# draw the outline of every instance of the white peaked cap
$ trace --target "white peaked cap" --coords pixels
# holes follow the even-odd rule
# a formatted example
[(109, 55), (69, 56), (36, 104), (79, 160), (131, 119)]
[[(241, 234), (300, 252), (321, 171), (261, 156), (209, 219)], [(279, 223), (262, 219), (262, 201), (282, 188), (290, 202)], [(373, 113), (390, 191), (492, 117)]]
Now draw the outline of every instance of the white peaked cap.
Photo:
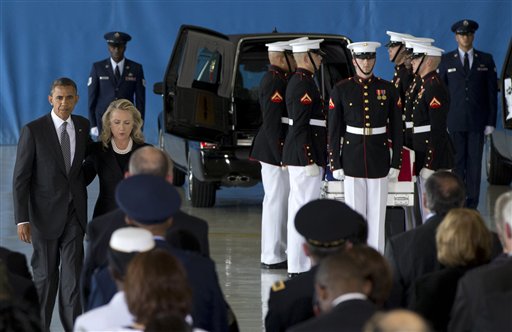
[(403, 38), (403, 40), (405, 43), (406, 48), (412, 48), (411, 42), (412, 43), (427, 45), (431, 45), (435, 40), (431, 38), (420, 37), (416, 37), (408, 38), (407, 37)]
[(386, 34), (390, 36), (390, 42), (397, 42), (404, 43), (403, 38), (414, 38), (414, 36), (409, 34), (404, 33), (400, 33), (391, 31), (386, 31)]
[(149, 231), (141, 228), (133, 227), (125, 227), (116, 230), (112, 233), (109, 244), (111, 248), (117, 251), (128, 253), (133, 252), (143, 252), (151, 250), (155, 247), (155, 242), (152, 233)]
[(289, 44), (292, 46), (293, 52), (294, 53), (300, 53), (307, 52), (310, 50), (320, 49), (320, 43), (324, 41), (324, 39), (317, 39), (313, 40), (308, 39), (300, 41), (291, 43)]
[(413, 48), (413, 54), (424, 54), (430, 56), (441, 56), (444, 51), (444, 50), (434, 46), (415, 43), (411, 43), (411, 44)]
[(374, 53), (376, 53), (376, 49), (381, 46), (381, 43), (377, 42), (368, 41), (364, 41), (362, 42), (357, 42), (348, 44), (347, 47), (349, 49), (355, 54)]
[(268, 52), (283, 52), (287, 50), (291, 50), (292, 48), (289, 44), (289, 42), (287, 41), (277, 41), (279, 42), (275, 42), (266, 44), (264, 45), (268, 47)]

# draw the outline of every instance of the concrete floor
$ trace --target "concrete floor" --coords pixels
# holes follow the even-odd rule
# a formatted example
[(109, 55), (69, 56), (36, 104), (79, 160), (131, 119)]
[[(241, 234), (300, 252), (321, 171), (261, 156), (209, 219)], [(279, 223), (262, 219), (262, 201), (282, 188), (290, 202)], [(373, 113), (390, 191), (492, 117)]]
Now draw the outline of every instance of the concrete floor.
[[(210, 230), (210, 244), (211, 255), (216, 263), (220, 282), (226, 298), (236, 314), (241, 330), (245, 332), (263, 331), (263, 321), (266, 310), (266, 303), (270, 286), (274, 281), (286, 278), (286, 270), (268, 271), (260, 269), (260, 235), (261, 204), (263, 197), (262, 184), (251, 188), (222, 188), (217, 195), (217, 205), (213, 208), (193, 208), (185, 199), (183, 209), (188, 213), (202, 218), (209, 222)], [(0, 245), (26, 254), (29, 259), (33, 247), (18, 240), (14, 223), (12, 201), (12, 173), (14, 165), (16, 146), (0, 146)], [(497, 197), (502, 193), (512, 188), (508, 186), (488, 186), (483, 175), (480, 204), (478, 208), (489, 225), (493, 217), (492, 208)], [(91, 214), (97, 196), (98, 185), (96, 180), (89, 188), (89, 210)], [(62, 331), (57, 310), (54, 310), (54, 318), (52, 322), (52, 331)], [(184, 197), (184, 189), (180, 188), (181, 193)]]

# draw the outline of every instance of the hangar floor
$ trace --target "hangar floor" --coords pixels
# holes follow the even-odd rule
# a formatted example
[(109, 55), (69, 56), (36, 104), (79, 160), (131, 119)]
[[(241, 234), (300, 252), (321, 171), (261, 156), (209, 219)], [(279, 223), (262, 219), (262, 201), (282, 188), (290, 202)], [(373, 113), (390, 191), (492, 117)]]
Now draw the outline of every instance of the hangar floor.
[[(185, 212), (202, 218), (209, 222), (210, 230), (210, 244), (211, 256), (215, 260), (220, 281), (226, 298), (237, 316), (241, 331), (248, 332), (264, 331), (263, 322), (266, 310), (266, 303), (270, 287), (273, 282), (280, 279), (286, 278), (286, 271), (282, 270), (273, 271), (261, 270), (260, 265), (260, 228), (261, 206), (263, 195), (262, 185), (249, 188), (224, 188), (218, 191), (216, 208), (193, 208), (185, 199), (183, 208)], [(14, 165), (16, 146), (0, 146), (0, 245), (26, 254), (29, 260), (32, 249), (30, 245), (22, 243), (18, 240), (13, 220), (12, 191), (12, 173)], [(493, 215), (492, 208), (497, 197), (506, 190), (510, 190), (510, 186), (488, 186), (483, 175), (479, 210), (490, 225)], [(89, 211), (92, 211), (98, 190), (98, 185), (96, 180), (89, 188)], [(55, 307), (51, 331), (62, 331), (58, 315), (58, 311)], [(179, 190), (184, 197), (184, 188)]]

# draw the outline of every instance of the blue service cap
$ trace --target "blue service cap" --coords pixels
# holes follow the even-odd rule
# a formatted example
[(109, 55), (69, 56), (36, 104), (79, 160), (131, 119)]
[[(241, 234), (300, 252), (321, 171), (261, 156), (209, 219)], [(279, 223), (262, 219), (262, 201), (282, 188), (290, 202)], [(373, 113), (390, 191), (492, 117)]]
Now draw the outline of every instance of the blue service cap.
[(464, 34), (473, 33), (477, 30), (479, 26), (477, 22), (472, 20), (465, 19), (457, 22), (453, 24), (451, 28), (452, 32), (456, 33), (457, 34)]
[(116, 201), (120, 209), (130, 218), (137, 222), (148, 225), (162, 223), (179, 211), (181, 204), (181, 199), (176, 189), (162, 177), (144, 174), (141, 174), (128, 177), (120, 182), (116, 189)]
[(360, 243), (366, 243), (367, 240), (368, 228), (366, 220), (358, 213), (342, 202), (336, 200), (326, 199), (319, 199), (310, 202), (301, 207), (297, 213), (294, 220), (296, 229), (305, 239), (309, 244), (318, 247), (328, 248), (341, 246), (348, 241), (355, 244)]
[(114, 44), (118, 45), (120, 44), (124, 45), (125, 44), (129, 41), (131, 40), (131, 36), (129, 34), (122, 32), (109, 32), (104, 35), (104, 37), (109, 44)]

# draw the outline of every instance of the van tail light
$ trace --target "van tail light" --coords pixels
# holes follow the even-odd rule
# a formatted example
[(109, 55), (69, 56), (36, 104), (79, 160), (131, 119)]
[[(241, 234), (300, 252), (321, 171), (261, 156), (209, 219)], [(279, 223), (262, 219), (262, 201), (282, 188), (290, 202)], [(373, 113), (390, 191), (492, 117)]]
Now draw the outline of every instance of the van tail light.
[(200, 146), (201, 150), (211, 150), (216, 149), (219, 147), (216, 144), (204, 142), (200, 142)]

